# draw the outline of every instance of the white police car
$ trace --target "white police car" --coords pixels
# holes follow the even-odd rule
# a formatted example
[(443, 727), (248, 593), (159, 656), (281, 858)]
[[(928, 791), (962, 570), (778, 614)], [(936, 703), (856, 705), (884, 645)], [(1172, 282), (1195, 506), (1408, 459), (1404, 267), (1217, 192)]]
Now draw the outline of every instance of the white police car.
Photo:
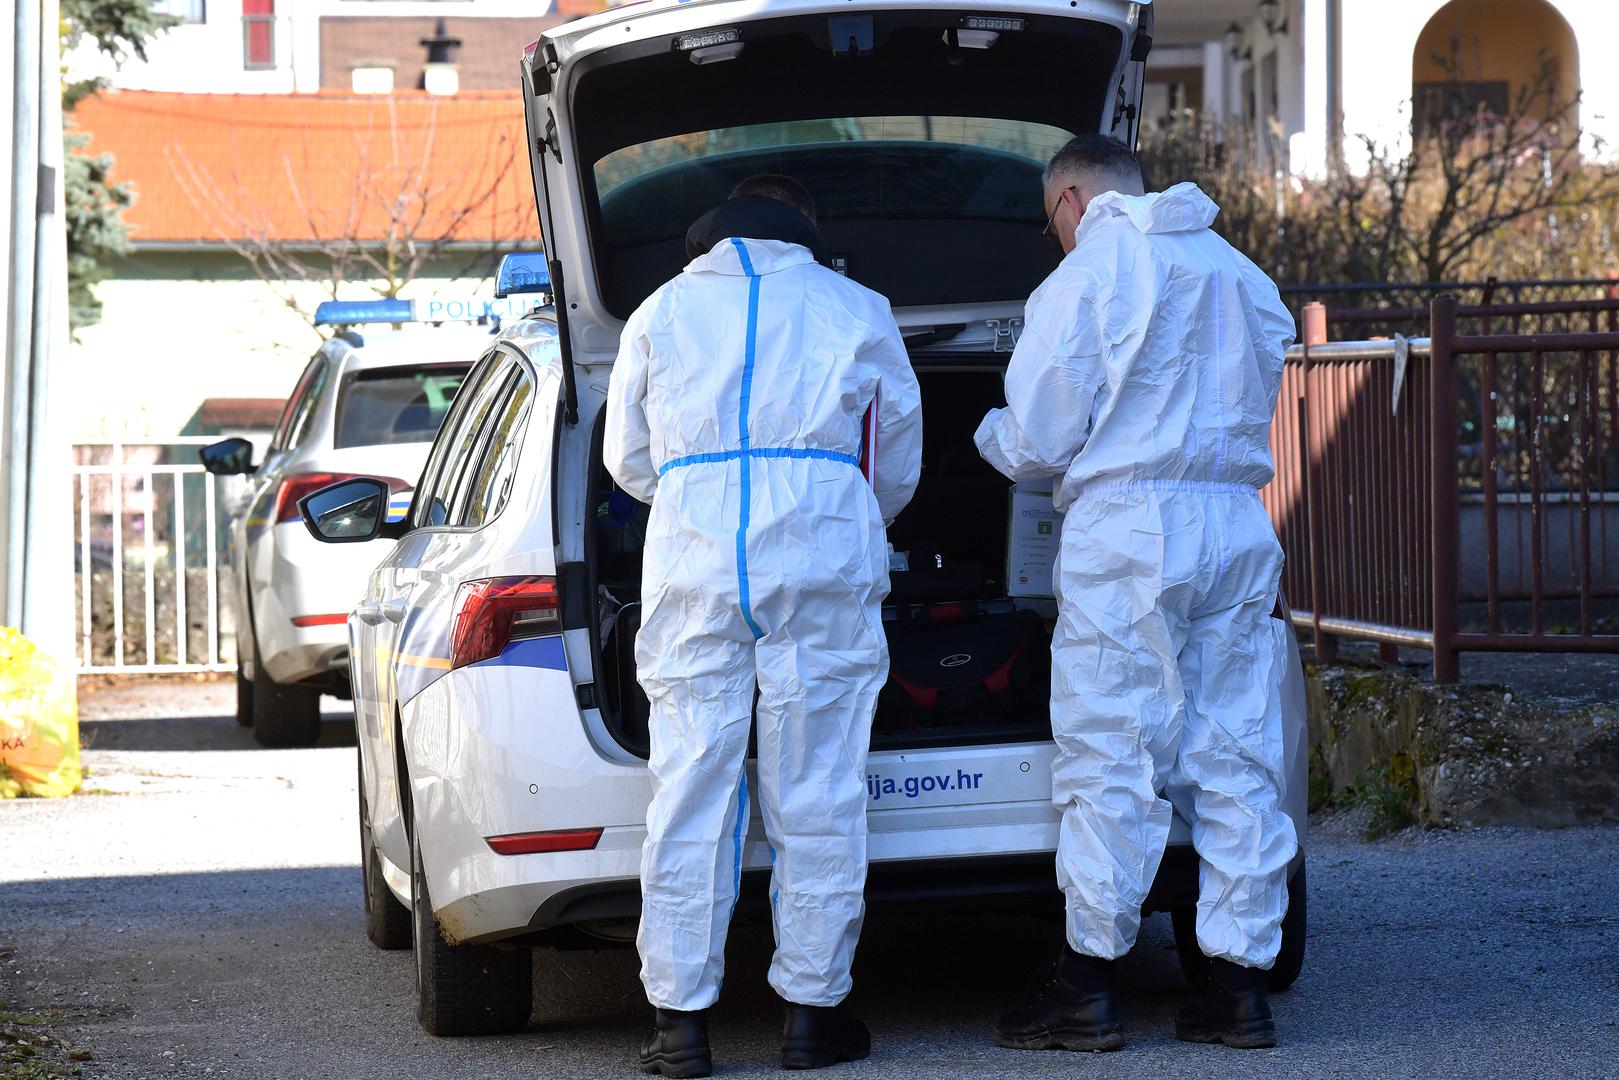
[(287, 402), (261, 463), (254, 467), (252, 443), (236, 437), (203, 448), (200, 456), (210, 473), (247, 475), (247, 492), (232, 512), (229, 530), (232, 569), (228, 578), (236, 621), (238, 722), (253, 727), (256, 739), (265, 746), (311, 746), (320, 734), (320, 694), (348, 695), (348, 641), (345, 622), (367, 574), (384, 552), (376, 547), (336, 554), (320, 548), (299, 522), (297, 504), (304, 495), (351, 475), (388, 477), (392, 512), (402, 518), (435, 433), (480, 346), (491, 338), (489, 329), (462, 322), (437, 327), (416, 324), (417, 317), (450, 318), (446, 313), (418, 311), (409, 300), (326, 302), (317, 309), (316, 325), (367, 329), (342, 329), (311, 358)]
[[(971, 438), (979, 419), (995, 404), (1026, 296), (1056, 262), (1042, 234), (1041, 167), (1073, 132), (1105, 130), (1131, 139), (1150, 22), (1148, 7), (1116, 0), (1024, 0), (1013, 4), (790, 0), (666, 0), (612, 10), (549, 30), (522, 62), (528, 127), (551, 281), (542, 285), (539, 257), (508, 257), (502, 291), (554, 289), (555, 306), (507, 326), (474, 370), (441, 430), (406, 521), (386, 523), (387, 485), (354, 480), (305, 499), (311, 529), (332, 541), (396, 540), (350, 620), (361, 773), (361, 823), (368, 936), (381, 947), (415, 946), (421, 1021), (437, 1035), (508, 1030), (527, 1022), (534, 992), (526, 946), (630, 943), (639, 907), (638, 874), (648, 798), (646, 709), (633, 666), (646, 509), (617, 490), (601, 463), (603, 399), (623, 320), (651, 290), (683, 266), (686, 227), (753, 172), (788, 172), (815, 193), (832, 263), (892, 298), (923, 387), (926, 433), (923, 485), (889, 537), (910, 558), (884, 614), (898, 679), (877, 713), (870, 759), (870, 900), (943, 899), (955, 904), (1056, 903), (1047, 692), (1038, 668), (1055, 606), (1009, 579), (1009, 485), (979, 460)], [(938, 649), (938, 624), (1035, 628), (1033, 674), (1010, 658), (975, 683), (906, 689), (901, 668), (915, 653)], [(1148, 907), (1176, 912), (1190, 975), (1200, 960), (1190, 935), (1198, 865), (1180, 820)], [(1287, 808), (1303, 836), (1305, 822), (1303, 679), (1295, 663), (1289, 687)], [(745, 831), (742, 912), (757, 908), (771, 854), (757, 812)], [(1274, 983), (1290, 983), (1303, 959), (1302, 856)], [(1017, 654), (1020, 642), (978, 634), (983, 648)]]

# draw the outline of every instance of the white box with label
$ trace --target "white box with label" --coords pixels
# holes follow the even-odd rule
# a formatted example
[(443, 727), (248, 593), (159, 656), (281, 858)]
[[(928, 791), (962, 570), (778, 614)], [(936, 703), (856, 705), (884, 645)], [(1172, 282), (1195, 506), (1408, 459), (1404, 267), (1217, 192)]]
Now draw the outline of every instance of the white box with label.
[(1010, 494), (1010, 506), (1007, 578), (1007, 594), (1016, 597), (1050, 597), (1054, 595), (1053, 579), (1054, 563), (1060, 546), (1063, 515), (1054, 509), (1052, 492), (1048, 483), (1014, 485)]

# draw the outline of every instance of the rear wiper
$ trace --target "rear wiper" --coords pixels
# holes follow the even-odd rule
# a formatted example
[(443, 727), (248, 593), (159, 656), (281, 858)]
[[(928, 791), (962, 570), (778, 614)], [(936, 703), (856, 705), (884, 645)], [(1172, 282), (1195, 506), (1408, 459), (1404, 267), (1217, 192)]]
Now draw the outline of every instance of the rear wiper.
[(950, 340), (960, 335), (966, 329), (966, 324), (938, 325), (925, 331), (902, 337), (907, 350), (922, 348), (940, 342)]

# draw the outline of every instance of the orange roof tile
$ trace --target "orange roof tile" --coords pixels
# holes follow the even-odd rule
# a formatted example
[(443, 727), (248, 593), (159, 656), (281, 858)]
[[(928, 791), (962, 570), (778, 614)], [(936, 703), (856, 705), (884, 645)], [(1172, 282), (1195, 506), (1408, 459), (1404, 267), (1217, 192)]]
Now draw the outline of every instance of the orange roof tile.
[(517, 93), (477, 92), (437, 98), (418, 92), (373, 97), (331, 92), (301, 95), (210, 95), (108, 90), (81, 103), (68, 119), (71, 126), (92, 136), (85, 152), (114, 154), (113, 178), (131, 184), (137, 198), (125, 216), (133, 243), (196, 243), (210, 245), (263, 238), (305, 246), (349, 237), (369, 244), (384, 240), (391, 230), (426, 243), (446, 237), (462, 243), (502, 244), (537, 240), (539, 232), (526, 153), (521, 101)]

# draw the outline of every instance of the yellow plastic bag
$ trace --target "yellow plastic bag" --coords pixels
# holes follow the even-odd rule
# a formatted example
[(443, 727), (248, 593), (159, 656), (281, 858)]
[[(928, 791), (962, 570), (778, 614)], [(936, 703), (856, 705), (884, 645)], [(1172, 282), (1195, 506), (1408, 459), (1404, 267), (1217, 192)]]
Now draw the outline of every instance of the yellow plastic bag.
[(17, 630), (0, 626), (0, 799), (20, 796), (57, 797), (73, 794), (82, 783), (75, 681)]

